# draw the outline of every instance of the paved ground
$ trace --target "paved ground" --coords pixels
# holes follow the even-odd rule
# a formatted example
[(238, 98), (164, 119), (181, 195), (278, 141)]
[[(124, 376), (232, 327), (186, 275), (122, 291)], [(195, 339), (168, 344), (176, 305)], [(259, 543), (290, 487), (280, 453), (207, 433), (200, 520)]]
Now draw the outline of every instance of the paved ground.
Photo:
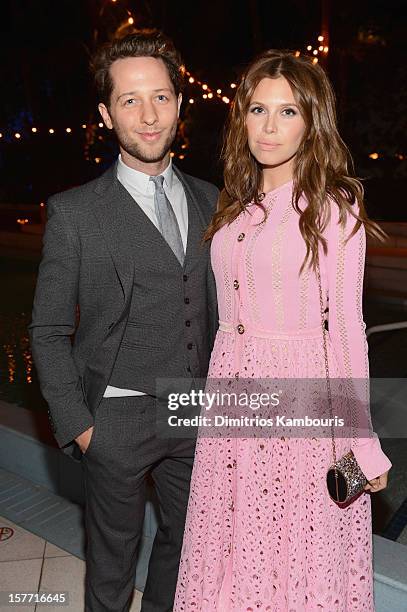
[[(1, 598), (5, 597), (5, 592), (25, 593), (51, 592), (55, 593), (68, 592), (68, 605), (58, 606), (24, 605), (23, 612), (32, 612), (42, 610), (49, 612), (82, 612), (84, 608), (84, 587), (85, 565), (84, 561), (4, 518), (0, 515), (0, 588)], [(130, 612), (139, 612), (142, 593), (135, 591)], [(0, 607), (0, 612), (7, 612), (22, 608), (18, 606), (5, 605), (1, 600)]]

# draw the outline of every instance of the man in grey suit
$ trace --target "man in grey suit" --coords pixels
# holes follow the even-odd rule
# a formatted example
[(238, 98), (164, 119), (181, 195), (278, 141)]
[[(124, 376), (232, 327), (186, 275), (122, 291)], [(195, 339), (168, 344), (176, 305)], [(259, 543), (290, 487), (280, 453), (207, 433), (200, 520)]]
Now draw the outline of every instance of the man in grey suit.
[(217, 324), (216, 292), (210, 266), (208, 245), (202, 246), (202, 236), (214, 210), (218, 194), (217, 187), (182, 173), (171, 163), (170, 148), (175, 137), (181, 101), (183, 70), (179, 56), (169, 40), (157, 31), (143, 31), (115, 41), (102, 48), (94, 58), (95, 79), (100, 99), (99, 110), (108, 129), (114, 129), (121, 149), (117, 162), (98, 179), (48, 199), (48, 218), (30, 328), (32, 348), (43, 394), (48, 403), (51, 426), (60, 447), (82, 461), (86, 493), (87, 561), (85, 609), (92, 612), (129, 610), (134, 585), (136, 557), (143, 523), (147, 474), (152, 476), (159, 502), (158, 530), (154, 542), (142, 604), (142, 612), (164, 612), (172, 609), (186, 512), (195, 440), (160, 437), (155, 430), (160, 401), (156, 389), (156, 378), (190, 379), (205, 377)]

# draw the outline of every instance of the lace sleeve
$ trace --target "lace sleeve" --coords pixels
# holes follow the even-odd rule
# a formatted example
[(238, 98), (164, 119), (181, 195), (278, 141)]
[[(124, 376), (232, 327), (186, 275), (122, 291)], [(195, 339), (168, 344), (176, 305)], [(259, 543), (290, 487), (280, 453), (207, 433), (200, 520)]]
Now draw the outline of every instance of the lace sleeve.
[[(339, 213), (337, 205), (333, 203), (330, 224), (328, 231), (328, 246), (327, 265), (329, 308), (329, 334), (339, 365), (342, 377), (353, 380), (349, 383), (355, 393), (353, 401), (359, 406), (365, 406), (368, 414), (364, 420), (370, 423), (369, 395), (369, 371), (368, 352), (362, 308), (363, 283), (366, 245), (365, 231), (363, 226), (349, 239), (356, 221), (349, 213), (345, 225), (339, 223)], [(352, 447), (357, 460), (363, 472), (369, 480), (382, 474), (391, 467), (391, 463), (382, 450), (377, 435), (371, 432), (371, 437), (356, 437)]]

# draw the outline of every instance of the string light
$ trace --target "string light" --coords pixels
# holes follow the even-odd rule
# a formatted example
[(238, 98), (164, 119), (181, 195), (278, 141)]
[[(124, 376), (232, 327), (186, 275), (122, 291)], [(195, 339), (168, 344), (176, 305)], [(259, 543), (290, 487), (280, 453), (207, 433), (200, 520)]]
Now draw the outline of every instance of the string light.
[[(218, 88), (214, 90), (206, 83), (202, 82), (195, 76), (188, 71), (183, 66), (183, 72), (187, 77), (190, 84), (200, 88), (202, 91), (202, 100), (212, 100), (217, 99), (225, 104), (229, 105), (231, 101), (229, 97), (222, 94), (222, 89)], [(305, 47), (308, 52), (312, 52), (312, 62), (315, 64), (319, 61), (317, 56), (319, 52), (327, 54), (330, 48), (321, 44), (315, 46), (315, 48), (310, 44)], [(97, 127), (103, 128), (104, 124), (100, 122), (96, 124), (81, 124), (82, 129), (87, 130), (89, 143), (90, 133), (94, 133)], [(134, 24), (135, 20), (130, 11), (126, 9), (128, 18), (121, 27), (125, 27), (126, 23), (130, 25)], [(322, 34), (317, 37), (318, 42), (321, 43), (326, 39)], [(195, 103), (196, 99), (192, 97), (187, 100), (190, 105)], [(14, 137), (18, 140), (22, 138), (21, 133), (15, 133)], [(236, 89), (237, 85), (234, 81), (230, 85), (230, 89)], [(39, 129), (33, 126), (30, 131), (35, 134)], [(181, 146), (182, 150), (188, 148), (184, 138), (184, 142)], [(94, 160), (97, 164), (101, 162), (101, 157), (95, 157)], [(301, 51), (297, 50), (294, 54), (296, 58), (301, 55)], [(73, 132), (71, 128), (65, 128), (65, 132), (69, 134)], [(99, 140), (103, 140), (102, 136), (95, 134), (93, 138), (97, 138)], [(55, 129), (48, 129), (49, 134), (55, 134)], [(117, 3), (117, 0), (112, 0), (113, 5)], [(177, 157), (184, 160), (184, 155)], [(0, 138), (3, 138), (3, 133), (0, 133)], [(172, 152), (171, 155), (173, 157), (177, 155)]]
[[(314, 57), (313, 62), (314, 64), (317, 63), (315, 56), (317, 56), (319, 52), (323, 52), (323, 53), (327, 54), (329, 50), (329, 48), (326, 44), (325, 46), (321, 44), (325, 39), (325, 38), (322, 34), (317, 37), (317, 39), (319, 44), (315, 45), (315, 49), (313, 45), (309, 44), (306, 47), (307, 52), (311, 52)], [(295, 56), (298, 57), (300, 56), (300, 52), (296, 50)]]
[(369, 154), (369, 158), (374, 159), (372, 160), (377, 160), (379, 158), (379, 154), (376, 152), (372, 152), (374, 153)]

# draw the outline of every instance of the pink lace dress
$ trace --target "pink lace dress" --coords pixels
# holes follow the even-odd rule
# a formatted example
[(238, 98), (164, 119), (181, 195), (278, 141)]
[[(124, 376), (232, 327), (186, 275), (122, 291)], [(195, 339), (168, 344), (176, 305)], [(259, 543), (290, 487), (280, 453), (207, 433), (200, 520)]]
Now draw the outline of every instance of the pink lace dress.
[[(326, 471), (332, 461), (332, 447), (330, 438), (212, 438), (204, 433), (198, 437), (174, 612), (342, 612), (374, 610), (372, 576), (372, 549), (370, 495), (364, 493), (346, 509), (338, 508), (328, 497), (325, 481)], [(216, 232), (212, 245), (212, 263), (217, 285), (220, 325), (211, 359), (209, 376), (213, 378), (232, 378), (236, 375), (246, 378), (325, 378), (325, 370), (321, 337), (319, 291), (316, 275), (307, 269), (299, 276), (299, 270), (305, 254), (305, 246), (299, 230), (298, 216), (291, 204), (292, 186), (290, 182), (267, 194), (263, 202), (269, 212), (266, 223), (262, 223), (263, 211), (251, 204), (233, 223)], [(338, 209), (333, 203), (331, 218), (327, 231), (328, 253), (320, 256), (323, 293), (329, 301), (329, 332), (328, 347), (331, 377), (368, 377), (367, 347), (361, 308), (365, 250), (365, 234), (362, 228), (346, 243), (355, 221), (350, 216), (345, 229), (338, 225)], [(356, 440), (354, 452), (363, 471), (369, 479), (385, 472), (392, 465), (382, 451), (377, 437)], [(349, 439), (337, 439), (338, 457), (349, 449)]]

